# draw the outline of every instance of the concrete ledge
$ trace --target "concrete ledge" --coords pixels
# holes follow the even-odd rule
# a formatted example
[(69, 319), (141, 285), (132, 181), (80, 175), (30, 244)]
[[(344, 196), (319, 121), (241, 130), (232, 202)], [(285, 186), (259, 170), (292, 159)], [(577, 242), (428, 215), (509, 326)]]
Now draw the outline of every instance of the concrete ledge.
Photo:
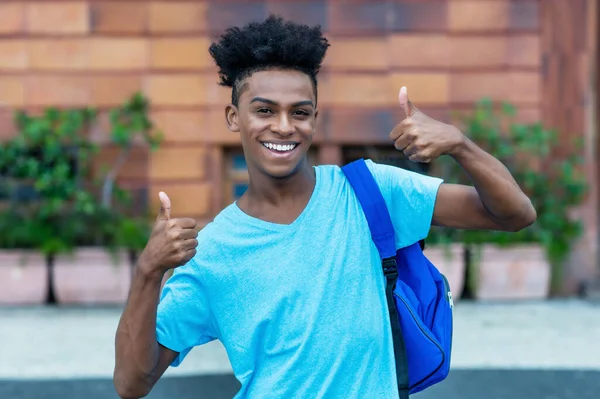
[[(576, 300), (533, 303), (492, 304), (457, 302), (455, 310), (453, 369), (559, 369), (600, 370), (600, 303)], [(114, 335), (121, 312), (121, 308), (65, 308), (43, 307), (18, 309), (0, 308), (0, 379), (81, 378), (111, 378), (114, 364)], [(165, 375), (172, 376), (219, 374), (232, 373), (226, 352), (218, 341), (194, 349), (179, 368), (170, 368)]]

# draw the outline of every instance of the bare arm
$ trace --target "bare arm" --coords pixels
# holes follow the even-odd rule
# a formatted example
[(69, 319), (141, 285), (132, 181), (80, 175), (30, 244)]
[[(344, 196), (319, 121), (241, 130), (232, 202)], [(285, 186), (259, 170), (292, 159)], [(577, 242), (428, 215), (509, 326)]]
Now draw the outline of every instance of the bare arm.
[(135, 270), (129, 297), (117, 329), (116, 338), (116, 358), (114, 374), (114, 385), (119, 396), (124, 399), (140, 398), (146, 396), (178, 354), (158, 344), (156, 337), (156, 323), (157, 309), (162, 279), (163, 274), (151, 274), (143, 271), (145, 268), (143, 264), (138, 264)]
[(177, 353), (164, 347), (157, 342), (156, 326), (157, 322), (157, 313), (163, 276), (170, 269), (185, 265), (196, 253), (197, 239), (196, 222), (192, 219), (170, 219), (171, 204), (167, 195), (161, 192), (159, 196), (161, 200), (161, 208), (150, 238), (136, 265), (127, 302), (118, 326), (115, 339), (115, 365), (113, 382), (119, 396), (124, 399), (136, 399), (146, 396), (176, 357)]
[(464, 143), (458, 147), (451, 155), (468, 175), (474, 187), (450, 184), (442, 184), (438, 194), (432, 224), (447, 227), (467, 229), (481, 229), (507, 231), (518, 231), (532, 224), (537, 218), (536, 212), (529, 199), (522, 191), (510, 173), (502, 163), (465, 138)]
[(406, 87), (402, 87), (399, 94), (399, 101), (407, 117), (391, 131), (390, 138), (394, 141), (394, 145), (413, 161), (427, 163), (443, 155), (449, 155), (459, 164), (471, 180), (473, 187), (464, 185), (442, 184), (439, 189), (433, 216), (432, 224), (451, 228), (496, 230), (505, 231), (518, 231), (532, 224), (537, 218), (536, 212), (529, 199), (522, 191), (510, 173), (501, 162), (480, 148), (455, 127), (433, 119), (422, 113), (409, 101)]

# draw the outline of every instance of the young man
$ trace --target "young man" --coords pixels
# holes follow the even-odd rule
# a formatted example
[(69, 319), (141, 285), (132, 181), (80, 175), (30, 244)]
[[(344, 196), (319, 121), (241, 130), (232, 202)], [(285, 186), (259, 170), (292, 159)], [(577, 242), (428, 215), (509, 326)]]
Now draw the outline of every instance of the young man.
[[(379, 256), (359, 203), (338, 165), (310, 167), (306, 156), (315, 132), (318, 99), (316, 75), (329, 45), (318, 27), (311, 28), (272, 17), (263, 22), (229, 30), (209, 50), (220, 70), (221, 84), (232, 87), (232, 103), (224, 109), (228, 129), (240, 135), (250, 178), (249, 190), (197, 234), (194, 220), (170, 218), (171, 203), (166, 193), (159, 193), (162, 206), (152, 234), (136, 268), (130, 295), (116, 334), (115, 387), (122, 398), (140, 398), (148, 393), (169, 365), (177, 366), (192, 348), (218, 338), (226, 349), (234, 371), (242, 386), (238, 398), (397, 398), (392, 341)], [(443, 184), (440, 180), (368, 161), (385, 199), (394, 222), (398, 249), (426, 238), (431, 224), (466, 229), (520, 230), (536, 220), (535, 209), (503, 165), (473, 144), (457, 128), (429, 118), (410, 104), (404, 86), (398, 98), (407, 117), (390, 133), (391, 143), (415, 162), (428, 162), (442, 155), (452, 156), (470, 177), (474, 187)], [(161, 281), (167, 270), (177, 268), (160, 294)]]

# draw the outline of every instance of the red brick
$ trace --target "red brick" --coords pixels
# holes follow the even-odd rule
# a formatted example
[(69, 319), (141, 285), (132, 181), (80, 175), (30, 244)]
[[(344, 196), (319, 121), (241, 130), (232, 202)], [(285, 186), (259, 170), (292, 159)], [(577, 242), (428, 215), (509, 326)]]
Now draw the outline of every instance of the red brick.
[(597, 30), (598, 32), (597, 24), (600, 23), (597, 17), (598, 13), (598, 2), (592, 1), (587, 3), (587, 19), (586, 23), (587, 27), (586, 32), (586, 42), (585, 51), (595, 53), (596, 51), (598, 39)]
[(351, 106), (378, 107), (392, 104), (397, 101), (397, 97), (393, 94), (391, 77), (386, 74), (345, 74), (339, 73), (337, 74), (328, 74), (327, 77), (320, 82), (321, 87), (319, 91), (320, 103), (327, 106), (331, 105), (340, 106)]
[(508, 98), (512, 103), (533, 104), (539, 104), (542, 97), (542, 80), (541, 75), (537, 72), (511, 72), (510, 77), (510, 83), (508, 93)]
[(353, 70), (384, 70), (388, 68), (390, 64), (389, 55), (387, 47), (387, 40), (383, 37), (375, 38), (334, 38), (330, 39), (331, 46), (329, 49), (324, 61), (324, 66), (331, 67), (336, 69)]
[(510, 7), (510, 25), (511, 29), (526, 30), (536, 30), (539, 28), (540, 14), (540, 0), (511, 0)]
[(457, 37), (450, 37), (448, 40), (448, 65), (455, 68), (460, 68), (493, 67), (498, 68), (506, 65), (507, 57), (507, 38), (503, 36), (484, 37), (472, 36), (462, 36)]
[(108, 1), (110, 2), (92, 2), (90, 8), (92, 19), (92, 31), (99, 33), (142, 33), (146, 31), (148, 27), (150, 6), (148, 2)]
[(340, 146), (329, 144), (325, 144), (318, 147), (318, 164), (328, 164), (341, 165), (343, 161), (343, 157), (342, 150)]
[(393, 128), (400, 120), (395, 117), (395, 112), (389, 109), (370, 109), (358, 108), (335, 109), (331, 111), (329, 116), (330, 122), (330, 142), (336, 144), (343, 144), (358, 143), (362, 144), (387, 143), (391, 144), (389, 138), (389, 134)]
[(90, 102), (95, 106), (114, 106), (121, 105), (131, 97), (134, 93), (142, 90), (142, 77), (137, 75), (102, 75), (90, 77), (90, 86), (91, 90), (90, 97)]
[[(518, 106), (517, 109), (516, 121), (520, 123), (532, 123), (537, 122), (541, 120), (541, 107), (533, 105), (526, 105), (524, 106)], [(464, 130), (464, 126), (463, 126), (461, 121), (461, 117), (470, 115), (474, 112), (474, 108), (472, 104), (466, 106), (465, 105), (453, 107), (453, 114), (452, 112), (450, 123)]]
[(484, 97), (488, 97), (494, 100), (502, 100), (514, 102), (516, 104), (538, 104), (540, 98), (541, 82), (539, 74), (535, 72), (491, 72), (489, 73), (457, 73), (452, 75), (450, 92), (452, 101), (457, 102), (472, 102), (477, 101)]
[(447, 1), (431, 0), (421, 0), (417, 1), (409, 0), (398, 0), (392, 4), (394, 11), (394, 20), (392, 25), (395, 31), (446, 31), (448, 22), (447, 19), (448, 10)]
[(539, 122), (542, 116), (541, 113), (541, 109), (538, 107), (519, 107), (517, 111), (517, 121), (523, 123), (532, 123)]
[(208, 122), (208, 111), (200, 110), (194, 110), (190, 111), (184, 110), (157, 110), (152, 112), (152, 119), (158, 129), (162, 131), (166, 142), (183, 142), (188, 143), (205, 141), (204, 132), (207, 128)]
[(33, 106), (85, 106), (89, 105), (90, 96), (89, 83), (88, 77), (80, 76), (62, 76), (38, 75), (27, 78), (26, 91), (27, 104)]
[(150, 188), (150, 209), (155, 218), (160, 208), (160, 201), (158, 197), (158, 192), (163, 191), (169, 196), (172, 205), (171, 212), (171, 217), (188, 217), (205, 216), (210, 209), (212, 193), (212, 186), (208, 183), (197, 182), (181, 183), (174, 183), (153, 181)]
[(34, 33), (69, 34), (79, 34), (89, 32), (89, 11), (88, 4), (83, 1), (55, 1), (51, 2), (39, 2), (27, 3), (27, 23), (28, 31)]
[(150, 31), (166, 33), (171, 32), (194, 32), (205, 31), (207, 27), (207, 12), (208, 4), (204, 2), (157, 1), (150, 4)]
[(531, 35), (511, 36), (508, 40), (508, 47), (507, 56), (509, 65), (513, 66), (534, 67), (539, 67), (541, 64), (542, 53), (541, 55), (541, 42), (539, 34), (533, 34)]
[(29, 42), (29, 48), (31, 68), (39, 70), (83, 70), (87, 68), (89, 63), (89, 41), (85, 39), (41, 39), (39, 40), (33, 40)]
[(450, 31), (499, 31), (507, 29), (509, 25), (509, 4), (507, 0), (462, 0), (460, 1), (451, 1), (448, 3), (449, 9), (449, 27)]
[(190, 179), (204, 179), (205, 175), (206, 155), (206, 148), (199, 146), (188, 146), (186, 147), (164, 147), (155, 152), (150, 155), (150, 165), (149, 174), (151, 179), (156, 180), (167, 180), (171, 179), (175, 180)]
[(26, 44), (24, 40), (2, 40), (0, 47), (0, 70), (21, 70), (27, 68), (29, 60)]
[(232, 2), (222, 1), (209, 2), (210, 5), (207, 10), (207, 17), (208, 27), (211, 32), (222, 32), (227, 28), (233, 26), (243, 26), (250, 22), (261, 21), (267, 16), (267, 8), (263, 1), (236, 1)]
[(181, 75), (175, 75), (157, 74), (150, 76), (147, 82), (146, 91), (151, 102), (155, 105), (180, 105), (184, 106), (197, 105), (207, 105), (207, 85), (205, 77), (197, 74)]
[(89, 69), (96, 70), (144, 69), (148, 64), (149, 54), (149, 45), (147, 39), (137, 38), (128, 39), (124, 38), (95, 38), (90, 41), (90, 50)]
[(389, 3), (384, 1), (370, 1), (367, 3), (361, 3), (330, 1), (328, 12), (329, 19), (328, 24), (328, 31), (334, 34), (338, 33), (345, 34), (355, 34), (359, 33), (364, 34), (385, 33), (392, 22), (389, 17), (393, 15)]
[[(148, 176), (148, 151), (146, 148), (138, 147), (133, 147), (126, 162), (120, 170), (118, 176), (118, 180), (126, 179), (131, 180), (147, 180)], [(93, 163), (93, 174), (99, 177), (105, 175), (105, 170), (114, 165), (117, 158), (120, 154), (120, 148), (113, 146), (104, 146), (94, 158)]]
[(25, 92), (23, 78), (18, 76), (0, 76), (0, 107), (7, 106), (23, 106), (25, 99)]
[(267, 1), (267, 12), (282, 16), (284, 18), (298, 23), (312, 25), (320, 25), (323, 30), (327, 31), (327, 14), (328, 1), (311, 1), (301, 0), (297, 1), (289, 0), (284, 2), (276, 0), (271, 1)]
[(0, 35), (9, 34), (14, 34), (22, 32), (25, 27), (25, 5), (21, 2), (15, 1), (0, 3)]
[(448, 44), (449, 38), (443, 35), (396, 34), (390, 37), (388, 41), (389, 45), (388, 53), (390, 53), (391, 63), (394, 67), (429, 67), (442, 68), (448, 66), (449, 46)]
[(393, 100), (393, 104), (399, 106), (398, 94), (401, 87), (406, 85), (409, 98), (416, 106), (446, 105), (449, 99), (449, 90), (450, 80), (448, 75), (444, 73), (417, 73), (409, 74), (397, 73), (392, 75), (389, 98)]
[(214, 63), (208, 51), (210, 41), (206, 38), (200, 37), (198, 38), (175, 38), (171, 39), (167, 38), (158, 39), (151, 41), (151, 59), (150, 63), (151, 67), (161, 69), (206, 68)]
[(203, 126), (203, 136), (207, 143), (218, 144), (241, 144), (240, 134), (238, 133), (229, 131), (226, 124), (225, 113), (223, 109), (211, 108), (208, 113), (208, 118), (206, 122)]
[(206, 92), (207, 100), (210, 105), (215, 105), (221, 107), (223, 107), (231, 103), (232, 97), (231, 99), (232, 90), (231, 88), (218, 85), (218, 78), (216, 74), (205, 74), (206, 84)]
[(14, 111), (9, 108), (0, 109), (0, 142), (4, 140), (9, 139), (15, 136), (16, 132), (16, 128), (14, 124)]

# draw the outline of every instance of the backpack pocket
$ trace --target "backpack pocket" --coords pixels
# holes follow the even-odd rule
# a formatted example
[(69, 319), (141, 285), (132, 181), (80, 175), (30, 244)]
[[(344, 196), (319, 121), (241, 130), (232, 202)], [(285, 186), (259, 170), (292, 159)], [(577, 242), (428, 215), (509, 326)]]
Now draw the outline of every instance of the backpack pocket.
[[(444, 379), (447, 373), (445, 365), (449, 365), (449, 354), (434, 332), (423, 321), (421, 304), (410, 287), (401, 280), (397, 280), (394, 292), (394, 299), (398, 313), (406, 349), (409, 373), (409, 390), (411, 394), (418, 392), (439, 381)], [(433, 327), (439, 326), (443, 329), (447, 324), (448, 313), (444, 311), (444, 307), (449, 308), (445, 298), (439, 298), (443, 300), (438, 302), (436, 311), (435, 320)], [(445, 329), (441, 333), (446, 333)]]

